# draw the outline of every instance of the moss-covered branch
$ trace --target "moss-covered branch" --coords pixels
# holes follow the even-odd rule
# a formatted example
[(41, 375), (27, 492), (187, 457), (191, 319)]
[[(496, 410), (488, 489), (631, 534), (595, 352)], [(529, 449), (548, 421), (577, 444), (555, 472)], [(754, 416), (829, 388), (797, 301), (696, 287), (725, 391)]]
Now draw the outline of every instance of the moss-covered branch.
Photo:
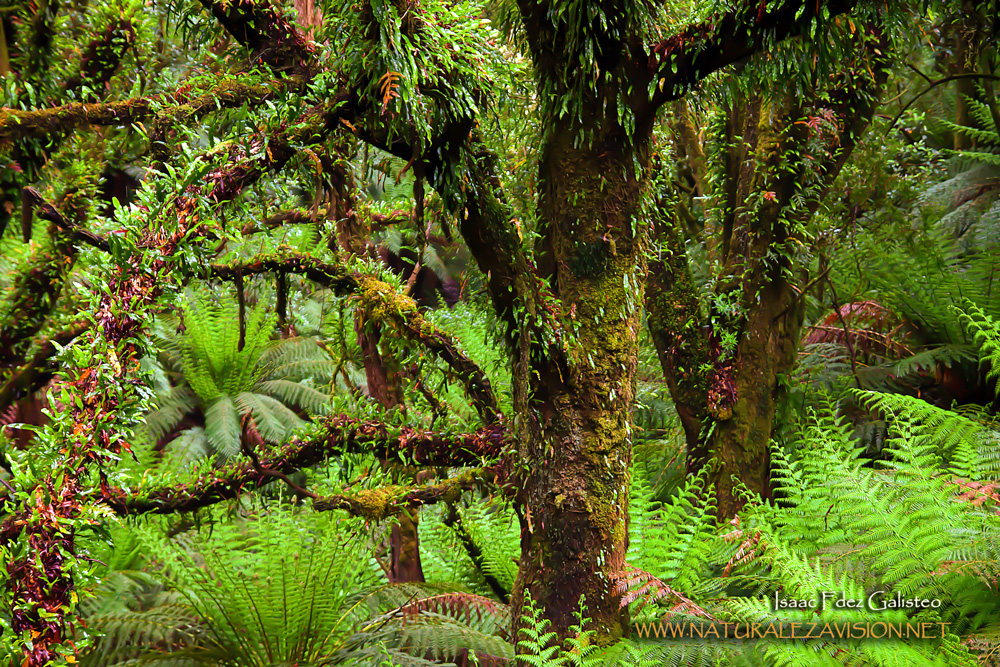
[(396, 459), (409, 464), (444, 466), (476, 465), (485, 460), (497, 460), (507, 442), (507, 431), (497, 425), (471, 433), (450, 436), (403, 427), (396, 430), (377, 422), (354, 420), (341, 415), (320, 420), (317, 429), (320, 434), (307, 438), (295, 438), (272, 452), (259, 454), (259, 467), (246, 460), (214, 472), (202, 479), (183, 486), (154, 489), (134, 494), (108, 487), (103, 490), (103, 501), (118, 514), (158, 513), (162, 514), (192, 511), (233, 498), (271, 483), (279, 478), (267, 471), (286, 475), (320, 463), (328, 457), (348, 453), (369, 452), (382, 459)]
[(499, 467), (493, 467), (472, 469), (438, 483), (411, 487), (389, 486), (360, 491), (354, 494), (332, 495), (314, 500), (314, 509), (321, 511), (343, 510), (353, 515), (376, 521), (399, 515), (405, 508), (440, 502), (456, 502), (463, 492), (478, 488), (489, 488), (496, 485), (500, 480), (501, 471)]
[(424, 156), (417, 156), (412, 145), (401, 136), (380, 136), (356, 127), (351, 129), (360, 140), (410, 162), (423, 158), (422, 168), (431, 184), (435, 183), (436, 175), (445, 168), (444, 161), (451, 153), (455, 144), (462, 147), (468, 181), (464, 189), (464, 199), (459, 217), (462, 221), (460, 231), (487, 282), (495, 309), (508, 328), (507, 333), (514, 337), (518, 328), (515, 313), (526, 300), (534, 297), (534, 267), (528, 260), (514, 214), (506, 200), (499, 174), (496, 155), (486, 146), (478, 132), (463, 124), (451, 123), (444, 128)]
[(213, 202), (220, 203), (232, 200), (264, 174), (273, 170), (280, 170), (298, 151), (301, 146), (319, 143), (331, 133), (342, 121), (354, 118), (362, 109), (356, 87), (345, 85), (344, 89), (325, 103), (315, 106), (304, 113), (296, 124), (271, 136), (262, 133), (230, 149), (229, 159), (225, 165), (208, 175), (208, 180), (202, 190)]
[(225, 265), (211, 266), (212, 275), (225, 279), (271, 271), (300, 274), (341, 294), (356, 294), (369, 317), (392, 326), (404, 336), (423, 345), (448, 365), (463, 382), (467, 393), (485, 423), (501, 422), (502, 418), (489, 380), (475, 362), (462, 353), (455, 338), (446, 332), (439, 329), (422, 315), (415, 301), (388, 284), (368, 275), (350, 271), (342, 265), (324, 264), (306, 256), (282, 254), (254, 258)]
[(695, 25), (654, 45), (649, 54), (649, 66), (655, 73), (656, 91), (652, 97), (651, 116), (662, 103), (681, 98), (694, 85), (719, 69), (742, 60), (772, 44), (807, 32), (811, 24), (821, 13), (831, 18), (850, 11), (857, 4), (857, 0), (791, 0), (780, 4), (769, 11), (764, 11), (764, 4), (747, 3), (725, 14)]
[[(515, 335), (517, 328), (516, 311), (527, 304), (535, 304), (537, 297), (534, 266), (530, 263), (522, 245), (522, 240), (513, 212), (505, 199), (495, 155), (482, 141), (478, 134), (473, 132), (466, 146), (466, 163), (470, 179), (466, 192), (465, 209), (460, 230), (482, 273), (487, 276), (490, 293), (496, 311), (503, 321), (507, 322), (510, 329), (507, 333)], [(528, 308), (537, 314), (540, 308)]]
[(286, 87), (281, 84), (264, 85), (225, 80), (197, 96), (186, 93), (135, 98), (120, 101), (94, 104), (74, 103), (48, 108), (25, 110), (6, 108), (0, 109), (0, 145), (21, 138), (47, 138), (70, 132), (85, 126), (129, 126), (133, 124), (150, 122), (155, 126), (171, 126), (201, 118), (219, 109), (239, 107), (248, 104), (257, 104), (273, 98)]

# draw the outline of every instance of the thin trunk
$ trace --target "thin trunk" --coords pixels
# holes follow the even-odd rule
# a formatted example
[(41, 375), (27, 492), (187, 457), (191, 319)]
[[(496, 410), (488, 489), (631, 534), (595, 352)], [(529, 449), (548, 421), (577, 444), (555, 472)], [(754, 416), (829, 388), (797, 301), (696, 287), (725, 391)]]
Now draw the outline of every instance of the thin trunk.
[[(357, 324), (359, 342), (363, 355), (370, 399), (389, 409), (402, 405), (402, 393), (398, 382), (399, 372), (392, 360), (381, 353), (379, 346), (381, 331), (378, 325), (371, 322), (366, 323), (359, 314)], [(419, 521), (419, 510), (414, 508), (400, 514), (390, 533), (390, 559), (389, 576), (391, 583), (424, 582), (424, 577), (420, 560), (418, 527)], [(400, 470), (397, 474), (408, 475), (408, 471)]]
[(417, 582), (425, 582), (420, 556), (418, 527), (419, 523), (419, 509), (413, 508), (400, 514), (396, 524), (391, 528), (390, 543), (390, 578), (392, 583)]

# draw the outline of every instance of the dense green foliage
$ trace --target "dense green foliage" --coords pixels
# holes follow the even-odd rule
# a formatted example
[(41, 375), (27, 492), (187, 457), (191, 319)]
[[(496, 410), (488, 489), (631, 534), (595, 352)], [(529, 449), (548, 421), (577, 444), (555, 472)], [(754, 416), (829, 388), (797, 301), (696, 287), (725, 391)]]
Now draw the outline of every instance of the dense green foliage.
[[(289, 667), (422, 665), (567, 667), (681, 665), (993, 665), (1000, 650), (1000, 128), (996, 2), (593, 2), (581, 0), (199, 0), (0, 3), (0, 665)], [(889, 628), (927, 627), (921, 639), (872, 636)], [(775, 636), (797, 625), (821, 634)], [(867, 629), (848, 637), (823, 625)]]

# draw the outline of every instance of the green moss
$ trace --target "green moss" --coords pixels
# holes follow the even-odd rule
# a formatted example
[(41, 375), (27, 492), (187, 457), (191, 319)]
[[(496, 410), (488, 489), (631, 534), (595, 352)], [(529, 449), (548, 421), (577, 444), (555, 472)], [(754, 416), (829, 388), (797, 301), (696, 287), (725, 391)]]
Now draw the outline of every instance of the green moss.
[(357, 514), (365, 519), (377, 521), (382, 519), (389, 515), (390, 506), (400, 493), (401, 486), (386, 486), (373, 489), (369, 489), (358, 492), (354, 498), (358, 506)]

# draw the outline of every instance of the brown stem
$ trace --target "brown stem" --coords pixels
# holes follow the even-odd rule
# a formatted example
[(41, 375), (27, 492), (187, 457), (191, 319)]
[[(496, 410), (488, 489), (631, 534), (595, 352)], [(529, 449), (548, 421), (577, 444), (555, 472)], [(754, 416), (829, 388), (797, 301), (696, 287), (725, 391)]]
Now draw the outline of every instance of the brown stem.
[(826, 280), (831, 290), (831, 295), (834, 308), (843, 330), (845, 343), (849, 353), (853, 377), (858, 388), (862, 388), (862, 384), (857, 372), (857, 368), (856, 357), (850, 331), (842, 312), (833, 282), (827, 274)]
[(276, 305), (279, 329), (283, 338), (288, 338), (289, 332), (287, 321), (287, 292), (288, 288), (287, 281), (287, 273), (283, 271), (278, 271), (276, 281), (277, 300)]
[(238, 273), (234, 278), (234, 282), (237, 295), (238, 307), (239, 333), (239, 338), (237, 350), (242, 351), (245, 345), (246, 331), (246, 310), (243, 275)]
[[(260, 459), (253, 446), (253, 439), (249, 437), (241, 437), (241, 448), (244, 454), (250, 458), (254, 470), (260, 475), (273, 477), (284, 482), (294, 491), (300, 495), (314, 499), (320, 498), (316, 494), (301, 487), (296, 484), (286, 475), (282, 472), (265, 468), (261, 463)], [(244, 432), (248, 429), (253, 427), (252, 417), (248, 414), (244, 416), (243, 425)]]

